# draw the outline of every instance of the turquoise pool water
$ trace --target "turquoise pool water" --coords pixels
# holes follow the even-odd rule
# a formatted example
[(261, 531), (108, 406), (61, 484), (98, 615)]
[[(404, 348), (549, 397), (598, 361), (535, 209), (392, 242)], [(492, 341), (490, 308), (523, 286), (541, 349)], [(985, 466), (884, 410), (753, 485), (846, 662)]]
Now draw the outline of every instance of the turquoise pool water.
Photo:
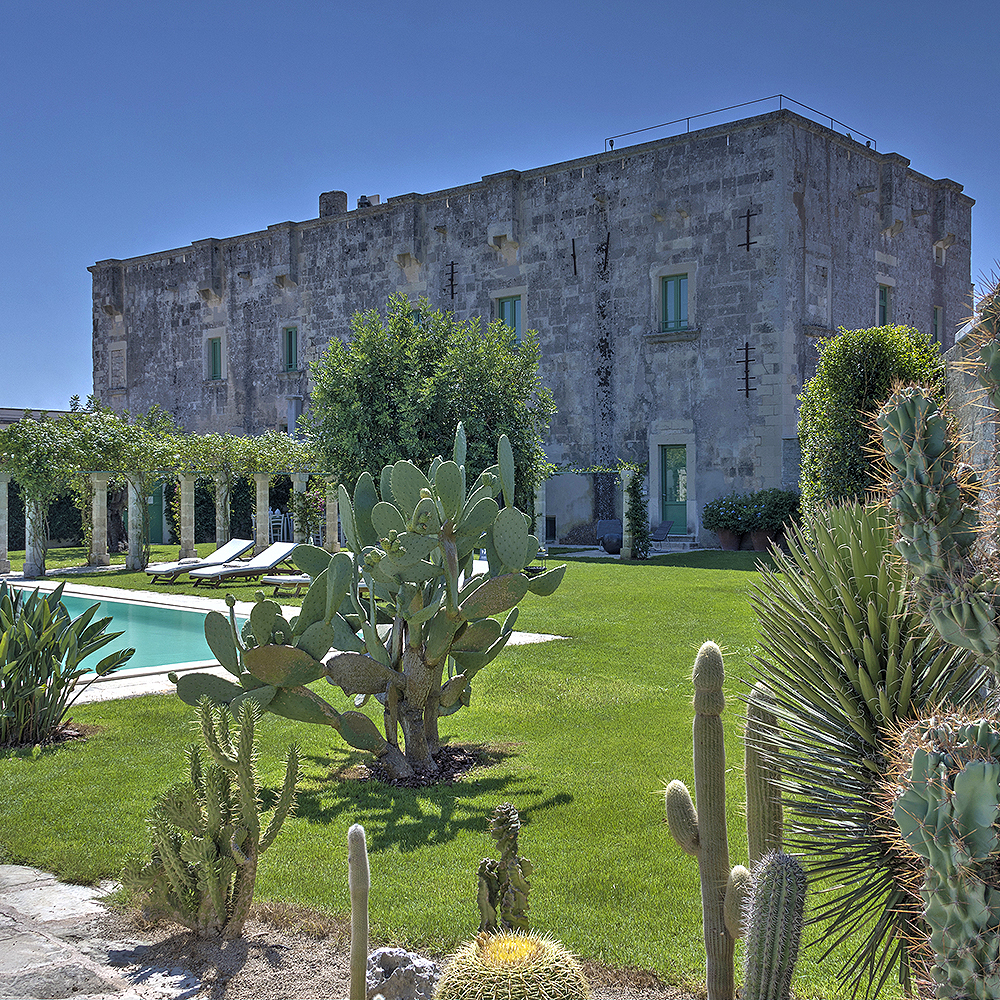
[[(114, 618), (108, 631), (124, 631), (123, 635), (83, 661), (82, 666), (90, 665), (92, 669), (100, 659), (114, 651), (134, 647), (136, 652), (122, 670), (166, 666), (195, 661), (215, 660), (204, 637), (205, 613), (161, 606), (152, 606), (116, 601), (102, 600), (95, 618), (110, 616)], [(63, 594), (62, 602), (74, 619), (96, 602), (90, 599)]]

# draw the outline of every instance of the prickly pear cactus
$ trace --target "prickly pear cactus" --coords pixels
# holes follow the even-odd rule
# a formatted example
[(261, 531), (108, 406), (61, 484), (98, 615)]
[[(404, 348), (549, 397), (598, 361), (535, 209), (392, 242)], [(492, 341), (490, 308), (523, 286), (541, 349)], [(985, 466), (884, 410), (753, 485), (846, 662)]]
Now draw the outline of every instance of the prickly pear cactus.
[(903, 737), (903, 758), (912, 761), (900, 779), (893, 814), (903, 840), (922, 860), (926, 874), (920, 893), (935, 959), (933, 971), (937, 997), (983, 1000), (1000, 996), (1000, 889), (997, 884), (1000, 807), (1000, 727), (996, 719), (945, 715), (912, 726)]
[(518, 836), (520, 828), (520, 819), (513, 805), (506, 803), (497, 807), (491, 820), (490, 831), (497, 842), (501, 855), (500, 860), (485, 859), (480, 863), (478, 901), (481, 916), (480, 931), (495, 933), (499, 930), (528, 932), (527, 910), (530, 885), (528, 879), (532, 873), (531, 861), (518, 855)]
[[(389, 778), (408, 779), (416, 773), (433, 776), (440, 744), (437, 720), (470, 704), (473, 677), (502, 651), (512, 634), (520, 601), (530, 592), (542, 597), (553, 593), (563, 578), (565, 565), (529, 578), (524, 571), (540, 547), (527, 517), (513, 506), (514, 464), (509, 439), (500, 437), (497, 464), (483, 472), (470, 487), (466, 483), (464, 429), (458, 424), (452, 460), (434, 459), (426, 475), (409, 461), (384, 467), (377, 487), (370, 474), (359, 478), (353, 497), (340, 485), (340, 512), (348, 550), (333, 554), (309, 545), (298, 545), (291, 559), (313, 579), (297, 616), (286, 621), (279, 606), (259, 593), (249, 621), (238, 630), (229, 596), (230, 618), (212, 611), (205, 621), (206, 637), (219, 662), (234, 676), (233, 682), (206, 674), (170, 675), (182, 699), (193, 705), (202, 695), (232, 707), (251, 694), (265, 710), (297, 720), (332, 726), (353, 747), (373, 753)], [(358, 710), (373, 696), (382, 708), (384, 737), (367, 712), (337, 710), (307, 686), (323, 677), (353, 699)], [(474, 557), (485, 549), (488, 569), (474, 573)]]
[(165, 916), (203, 936), (240, 937), (251, 908), (259, 855), (272, 844), (287, 816), (294, 810), (299, 755), (295, 746), (289, 748), (282, 791), (267, 825), (263, 830), (256, 765), (257, 745), (254, 728), (261, 714), (255, 701), (242, 702), (237, 714), (238, 729), (232, 734), (228, 709), (215, 709), (207, 697), (198, 704), (201, 731), (210, 759), (206, 769), (197, 746), (189, 751), (190, 782), (172, 787), (153, 807), (148, 822), (153, 859), (141, 867), (133, 865), (125, 873), (124, 882), (138, 893), (152, 913)]

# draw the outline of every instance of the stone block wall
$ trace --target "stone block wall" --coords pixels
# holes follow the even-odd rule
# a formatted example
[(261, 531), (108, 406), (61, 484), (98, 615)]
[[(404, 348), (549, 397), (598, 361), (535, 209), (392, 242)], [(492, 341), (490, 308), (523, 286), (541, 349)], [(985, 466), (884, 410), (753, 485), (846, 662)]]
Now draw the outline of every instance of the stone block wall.
[[(115, 409), (141, 410), (159, 402), (192, 431), (286, 429), (309, 400), (308, 362), (318, 360), (330, 339), (350, 337), (350, 318), (358, 310), (382, 309), (391, 293), (423, 297), (460, 318), (496, 318), (499, 298), (519, 296), (523, 327), (539, 331), (543, 381), (552, 389), (558, 409), (546, 446), (551, 460), (565, 466), (613, 465), (618, 458), (650, 462), (650, 520), (661, 521), (661, 447), (686, 448), (681, 500), (687, 511), (675, 528), (711, 544), (715, 537), (699, 528), (702, 505), (721, 493), (790, 484), (795, 478), (797, 394), (815, 366), (816, 342), (843, 327), (873, 326), (877, 321), (880, 284), (891, 290), (891, 320), (930, 330), (935, 318), (946, 347), (970, 292), (971, 201), (956, 182), (920, 176), (899, 154), (882, 154), (787, 110), (528, 171), (507, 171), (446, 191), (367, 200), (349, 212), (345, 192), (324, 192), (318, 218), (141, 257), (94, 265), (94, 393)], [(559, 477), (551, 482), (545, 504), (562, 538), (619, 502), (615, 488), (585, 477)], [(687, 275), (687, 327), (665, 331), (661, 322), (663, 278)], [(297, 365), (286, 371), (283, 331), (292, 328), (297, 336)], [(222, 372), (210, 371), (212, 339), (222, 342)]]

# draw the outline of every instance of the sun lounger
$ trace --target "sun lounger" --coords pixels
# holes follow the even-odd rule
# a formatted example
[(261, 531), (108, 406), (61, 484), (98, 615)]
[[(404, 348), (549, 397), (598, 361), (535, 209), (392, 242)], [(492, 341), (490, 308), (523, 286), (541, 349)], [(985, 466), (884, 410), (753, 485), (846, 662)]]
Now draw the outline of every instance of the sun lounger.
[(182, 560), (170, 563), (160, 563), (148, 565), (144, 571), (151, 577), (150, 583), (165, 582), (176, 582), (180, 575), (190, 570), (218, 566), (235, 560), (253, 546), (253, 541), (245, 539), (231, 539), (206, 557)]
[(274, 587), (273, 596), (283, 595), (296, 597), (300, 596), (303, 589), (308, 588), (313, 579), (307, 574), (288, 574), (286, 575), (267, 575), (262, 578), (262, 584)]
[(246, 562), (231, 563), (220, 566), (190, 570), (189, 575), (197, 586), (210, 583), (217, 587), (224, 582), (239, 580), (252, 580), (274, 572), (279, 565), (289, 559), (298, 543), (292, 542), (276, 542)]

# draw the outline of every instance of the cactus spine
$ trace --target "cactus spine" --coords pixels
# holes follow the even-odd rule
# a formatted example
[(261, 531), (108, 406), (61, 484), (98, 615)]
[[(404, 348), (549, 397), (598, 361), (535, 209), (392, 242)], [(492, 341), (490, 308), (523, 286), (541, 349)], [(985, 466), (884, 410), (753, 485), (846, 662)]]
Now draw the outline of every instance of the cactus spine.
[(244, 701), (239, 707), (237, 732), (231, 734), (229, 710), (215, 709), (206, 697), (198, 705), (201, 733), (211, 760), (205, 769), (197, 746), (189, 751), (190, 783), (174, 786), (153, 807), (148, 822), (153, 850), (152, 860), (142, 867), (127, 870), (124, 881), (143, 896), (149, 910), (175, 920), (202, 936), (239, 937), (250, 911), (259, 857), (274, 841), (286, 817), (294, 811), (298, 768), (298, 749), (289, 747), (282, 790), (266, 829), (262, 830), (255, 765), (258, 746), (254, 730), (261, 713), (255, 700)]
[(350, 1000), (367, 1000), (367, 961), (369, 938), (369, 914), (368, 909), (370, 885), (370, 874), (364, 827), (355, 823), (348, 830), (348, 841), (349, 888), (351, 904), (350, 983)]
[(495, 809), (490, 826), (490, 832), (496, 840), (501, 854), (500, 860), (485, 859), (481, 862), (478, 874), (479, 880), (478, 901), (481, 917), (479, 932), (495, 933), (499, 930), (528, 932), (528, 897), (532, 867), (529, 860), (518, 855), (519, 816), (513, 805), (504, 802)]
[(926, 874), (920, 893), (935, 959), (933, 970), (937, 997), (983, 1000), (1000, 996), (1000, 887), (996, 886), (1000, 813), (1000, 729), (995, 718), (971, 719), (959, 716), (948, 716), (919, 723), (904, 735), (904, 749), (912, 748), (912, 763), (901, 778), (893, 812), (903, 840), (922, 858)]
[(687, 788), (680, 780), (670, 781), (665, 796), (666, 813), (672, 835), (683, 849), (697, 858), (701, 885), (709, 1000), (733, 1000), (735, 993), (734, 960), (734, 942), (742, 933), (740, 918), (749, 872), (741, 865), (730, 871), (725, 809), (725, 759), (724, 732), (721, 717), (726, 702), (723, 693), (724, 665), (720, 648), (713, 642), (705, 642), (700, 649), (695, 662), (692, 676), (695, 689), (693, 735), (696, 811)]
[(776, 851), (768, 854), (756, 864), (752, 873), (746, 923), (744, 1000), (790, 1000), (791, 982), (801, 937), (803, 911), (807, 880), (801, 865), (789, 855)]

